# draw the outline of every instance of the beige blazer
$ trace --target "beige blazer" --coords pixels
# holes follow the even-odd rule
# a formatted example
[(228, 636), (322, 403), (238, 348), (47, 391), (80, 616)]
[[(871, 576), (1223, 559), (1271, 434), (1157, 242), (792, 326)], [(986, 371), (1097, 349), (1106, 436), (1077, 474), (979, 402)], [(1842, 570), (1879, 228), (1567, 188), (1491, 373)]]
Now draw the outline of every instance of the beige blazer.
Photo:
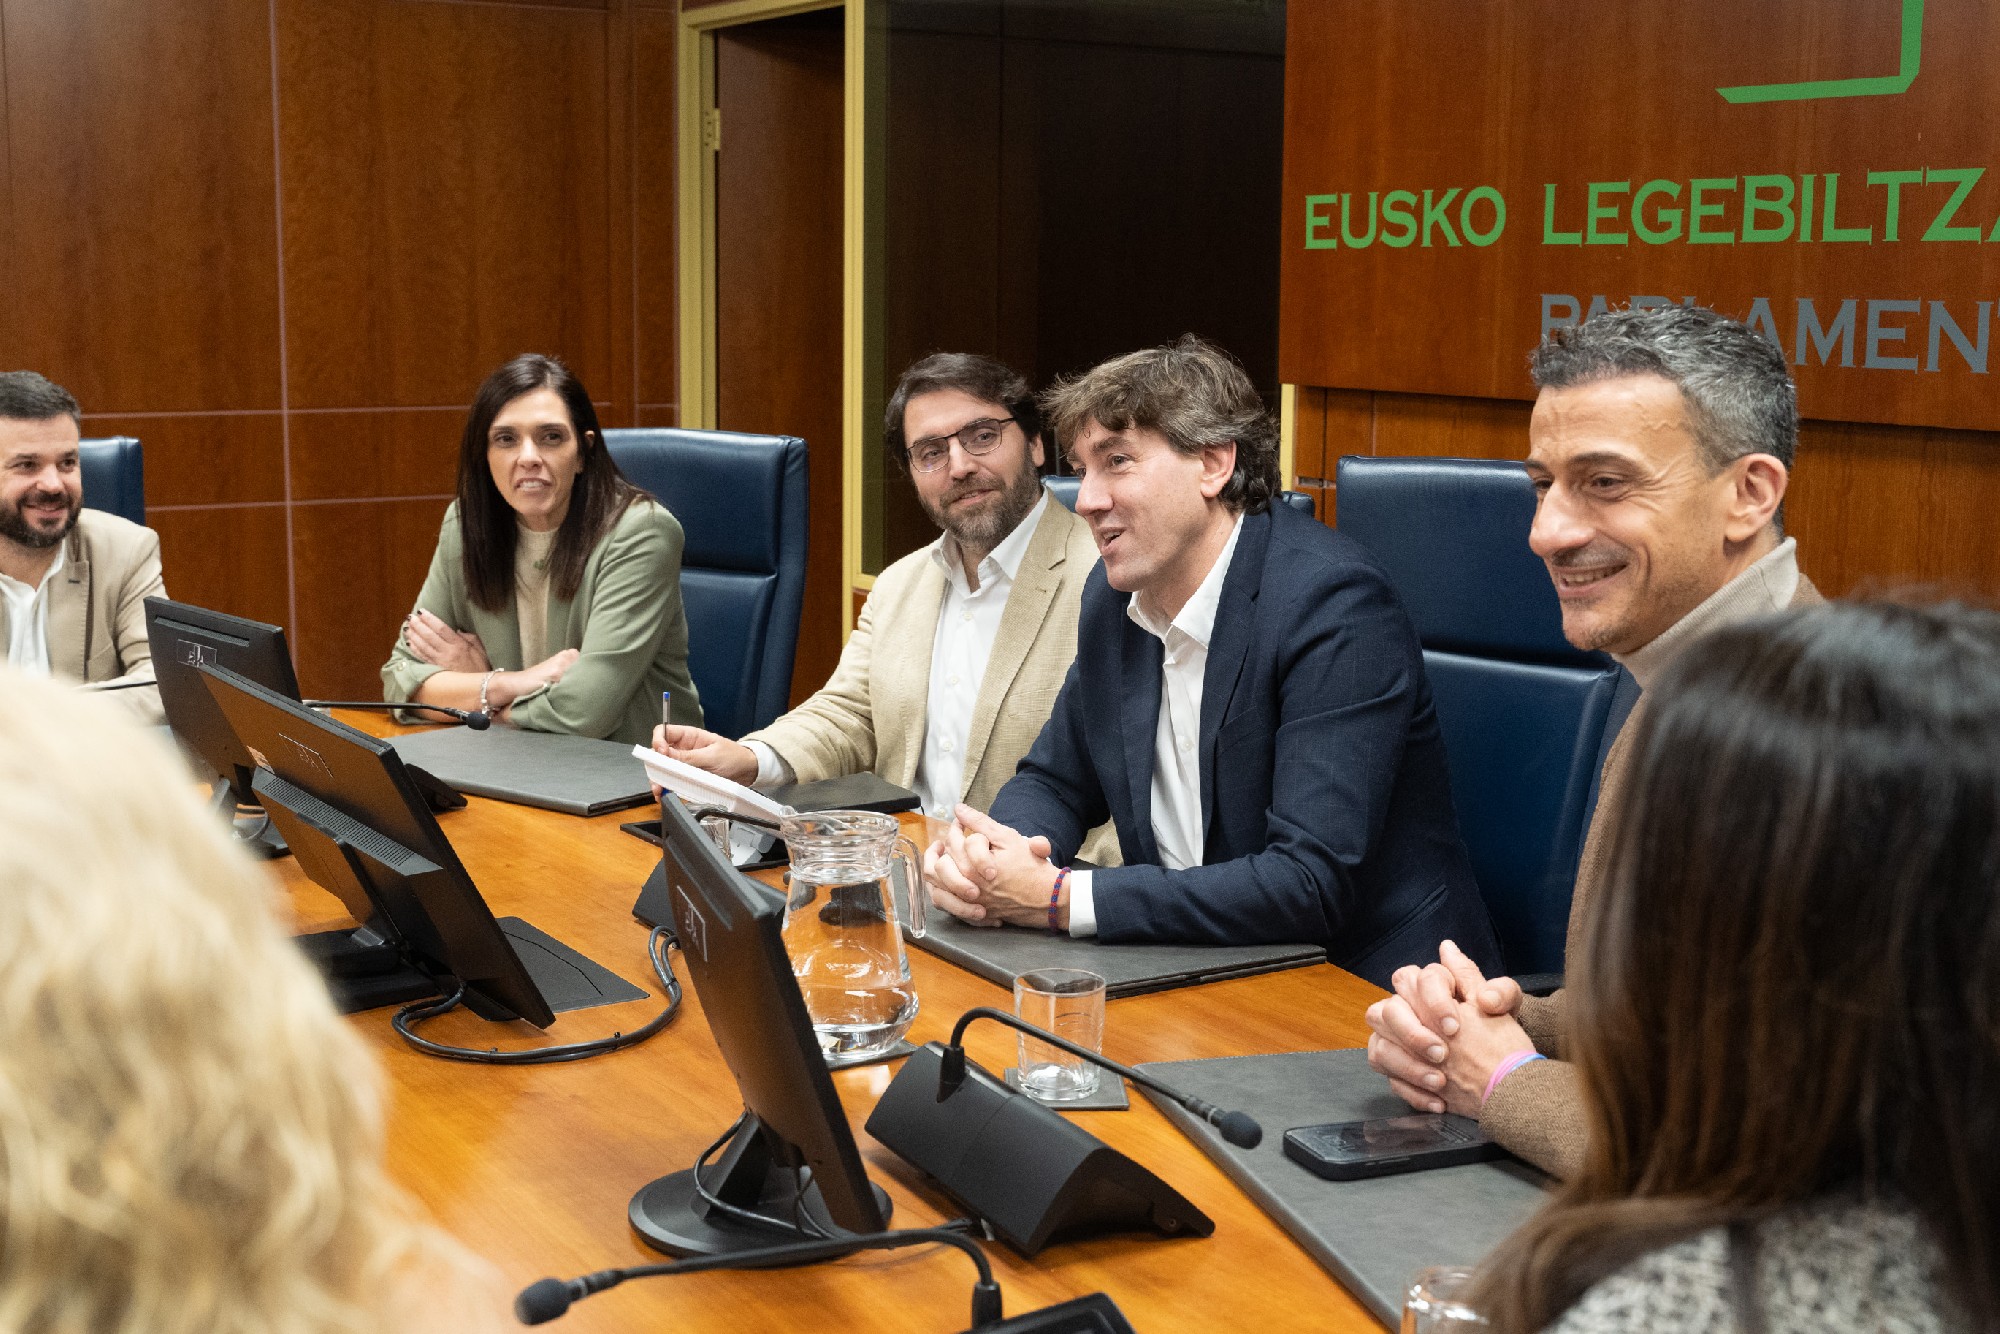
[[(887, 781), (907, 787), (913, 784), (926, 733), (931, 659), (946, 584), (928, 546), (900, 559), (879, 575), (832, 676), (819, 692), (763, 729), (743, 738), (768, 744), (802, 783), (871, 770)], [(1017, 571), (975, 703), (965, 750), (964, 803), (985, 810), (1040, 734), (1074, 657), (1081, 588), (1099, 556), (1087, 524), (1053, 499), (1046, 507)], [(1116, 839), (1107, 826), (1087, 841), (1081, 855), (1101, 865), (1119, 865)]]
[[(47, 588), (47, 637), (52, 675), (59, 680), (95, 683), (152, 681), (154, 675), (146, 631), (144, 601), (149, 596), (165, 596), (158, 536), (154, 531), (108, 512), (84, 508), (65, 543), (64, 563)], [(165, 723), (156, 686), (144, 685), (105, 692), (105, 698), (149, 726)], [(0, 662), (6, 658), (11, 629), (5, 604), (0, 602)]]
[[(1581, 1169), (1588, 1135), (1577, 1068), (1562, 1057), (1566, 1054), (1569, 1021), (1565, 988), (1544, 998), (1524, 997), (1518, 1017), (1537, 1050), (1552, 1058), (1520, 1067), (1497, 1087), (1481, 1112), (1481, 1126), (1507, 1149), (1563, 1179), (1571, 1178)], [(1631, 764), (1631, 750), (1647, 701), (1643, 693), (1631, 710), (1607, 754), (1600, 776), (1598, 805), (1581, 852), (1567, 926), (1565, 959), (1578, 959), (1585, 912), (1600, 893), (1608, 875)], [(1826, 600), (1802, 573), (1789, 608), (1813, 606)]]

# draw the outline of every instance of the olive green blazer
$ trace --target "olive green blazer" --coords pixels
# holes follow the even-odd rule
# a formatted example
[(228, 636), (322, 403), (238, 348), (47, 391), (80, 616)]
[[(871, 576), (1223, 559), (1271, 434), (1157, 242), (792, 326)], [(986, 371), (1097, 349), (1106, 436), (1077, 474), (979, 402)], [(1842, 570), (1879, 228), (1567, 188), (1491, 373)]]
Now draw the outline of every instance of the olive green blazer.
[[(513, 723), (523, 729), (576, 734), (634, 743), (647, 742), (660, 719), (660, 692), (671, 691), (674, 722), (700, 725), (703, 716), (687, 664), (687, 628), (680, 583), (683, 528), (670, 512), (647, 496), (630, 505), (590, 556), (575, 600), (562, 600), (551, 592), (547, 620), (548, 649), (577, 648), (581, 656), (556, 685), (518, 700), (510, 712)], [(488, 612), (471, 603), (463, 577), (462, 540), (456, 503), (446, 511), (430, 569), (416, 604), (459, 630), (477, 634), (494, 669), (523, 669), (518, 616), (512, 600), (499, 611)], [(392, 655), (382, 669), (385, 701), (406, 703), (421, 683), (441, 669), (417, 658), (400, 631)]]

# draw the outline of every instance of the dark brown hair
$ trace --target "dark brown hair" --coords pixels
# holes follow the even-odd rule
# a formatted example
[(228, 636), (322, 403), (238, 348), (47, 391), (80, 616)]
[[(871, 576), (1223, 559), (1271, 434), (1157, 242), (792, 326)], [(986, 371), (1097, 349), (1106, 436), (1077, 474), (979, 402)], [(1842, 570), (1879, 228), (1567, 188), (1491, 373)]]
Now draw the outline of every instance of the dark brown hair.
[(1235, 468), (1219, 497), (1232, 511), (1254, 514), (1266, 510), (1280, 483), (1277, 427), (1247, 374), (1229, 353), (1191, 333), (1174, 342), (1109, 359), (1076, 378), (1060, 380), (1043, 395), (1043, 408), (1061, 450), (1068, 452), (1078, 434), (1092, 421), (1113, 432), (1139, 428), (1160, 433), (1182, 454), (1198, 454), (1205, 445), (1236, 443)]
[(478, 389), (462, 437), (457, 484), (457, 500), (462, 539), (464, 578), (471, 601), (489, 612), (504, 609), (514, 592), (517, 517), (495, 486), (488, 461), (489, 433), (494, 419), (512, 400), (540, 389), (554, 390), (562, 399), (571, 419), (582, 465), (550, 555), (550, 589), (557, 599), (572, 600), (578, 593), (589, 556), (626, 508), (646, 495), (626, 481), (605, 448), (598, 419), (586, 389), (560, 360), (536, 354), (522, 354), (493, 372)]
[(1939, 1280), (1975, 1328), (2000, 1325), (2000, 614), (1961, 606), (1878, 602), (1813, 608), (1720, 631), (1689, 647), (1649, 690), (1609, 883), (1583, 924), (1582, 958), (1572, 962), (1572, 1050), (1583, 1086), (1589, 1143), (1582, 1172), (1489, 1259), (1479, 1303), (1500, 1330), (1537, 1330), (1554, 1321), (1593, 1284), (1642, 1254), (1715, 1226), (1755, 1220), (1814, 1197), (1840, 1191), (1912, 1211), (1943, 1257)]
[(904, 370), (885, 409), (884, 444), (888, 457), (901, 471), (908, 472), (908, 442), (905, 437), (904, 418), (909, 400), (926, 393), (955, 390), (979, 400), (1004, 407), (1031, 444), (1042, 434), (1042, 411), (1025, 378), (1000, 362), (977, 354), (940, 352), (922, 358)]

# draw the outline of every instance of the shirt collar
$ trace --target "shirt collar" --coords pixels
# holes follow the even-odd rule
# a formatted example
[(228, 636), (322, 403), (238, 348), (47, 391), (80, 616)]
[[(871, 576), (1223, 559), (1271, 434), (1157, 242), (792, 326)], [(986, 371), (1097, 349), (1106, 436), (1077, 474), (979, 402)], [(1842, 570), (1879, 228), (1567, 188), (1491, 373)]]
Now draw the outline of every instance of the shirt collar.
[(12, 588), (25, 590), (31, 594), (38, 594), (66, 565), (66, 548), (70, 544), (67, 536), (62, 543), (57, 544), (55, 556), (39, 585), (31, 587), (22, 582), (0, 573), (0, 580)]
[(1796, 553), (1796, 540), (1788, 537), (1653, 640), (1630, 654), (1614, 655), (1644, 690), (1688, 643), (1709, 631), (1786, 609), (1794, 598), (1801, 579)]
[[(1040, 497), (1028, 513), (989, 554), (980, 564), (983, 573), (990, 566), (997, 566), (1011, 584), (1016, 576), (1034, 532), (1051, 501), (1046, 487), (1042, 487)], [(945, 531), (932, 544), (930, 550), (931, 558), (946, 578), (961, 585), (965, 584), (963, 564), (958, 557), (957, 541)], [(991, 582), (982, 572), (981, 588)]]
[(1207, 649), (1219, 607), (1221, 593), (1243, 525), (1243, 516), (1239, 513), (1225, 545), (1199, 587), (1169, 624), (1162, 624), (1159, 618), (1143, 607), (1141, 598), (1136, 593), (1128, 601), (1127, 616), (1164, 643), (1170, 630), (1176, 630)]

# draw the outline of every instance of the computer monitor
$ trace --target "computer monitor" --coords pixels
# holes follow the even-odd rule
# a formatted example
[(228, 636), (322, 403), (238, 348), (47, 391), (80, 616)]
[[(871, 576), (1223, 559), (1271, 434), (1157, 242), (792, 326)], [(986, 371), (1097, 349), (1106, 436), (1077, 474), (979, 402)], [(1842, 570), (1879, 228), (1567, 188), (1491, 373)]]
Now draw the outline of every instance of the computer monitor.
[[(148, 597), (144, 602), (149, 645), (160, 697), (169, 726), (181, 743), (219, 777), (214, 799), (219, 808), (233, 815), (235, 808), (258, 804), (252, 788), (253, 764), (211, 696), (197, 669), (204, 664), (226, 668), (291, 701), (301, 698), (283, 628), (157, 597)], [(238, 821), (238, 836), (265, 855), (278, 856), (287, 850), (269, 821)]]
[(784, 897), (733, 868), (678, 799), (669, 794), (661, 800), (663, 857), (675, 931), (705, 1017), (740, 1090), (746, 1118), (714, 1167), (699, 1165), (649, 1183), (630, 1202), (630, 1223), (650, 1245), (674, 1255), (716, 1254), (780, 1241), (779, 1229), (741, 1220), (702, 1196), (695, 1179), (723, 1204), (775, 1220), (809, 1236), (882, 1231), (892, 1209), (887, 1195), (868, 1180), (781, 938)]
[[(555, 1021), (551, 1002), (474, 885), (392, 745), (318, 713), (224, 667), (202, 663), (196, 674), (254, 766), (253, 790), (294, 849), (307, 876), (336, 894), (359, 921), (372, 921), (402, 959), (447, 992), (462, 982), (465, 1004), (484, 1019), (521, 1019), (544, 1029)], [(597, 967), (528, 927), (532, 960), (552, 946), (570, 957), (557, 963), (574, 971), (573, 959)]]

